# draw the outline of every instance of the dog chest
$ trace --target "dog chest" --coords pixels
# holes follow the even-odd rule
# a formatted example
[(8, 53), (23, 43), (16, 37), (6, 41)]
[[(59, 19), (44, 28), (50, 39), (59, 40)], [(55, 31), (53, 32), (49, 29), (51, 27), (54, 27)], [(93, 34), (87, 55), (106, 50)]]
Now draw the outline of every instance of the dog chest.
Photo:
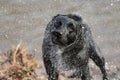
[[(64, 50), (59, 49), (56, 53), (56, 60), (57, 64), (56, 62), (55, 65), (57, 69), (60, 73), (61, 74), (65, 75), (66, 76), (70, 76), (77, 71), (75, 70), (77, 69), (83, 65), (84, 64), (86, 64), (86, 60), (87, 56), (86, 54), (86, 50), (83, 50), (77, 53), (76, 54), (73, 50), (73, 53), (69, 52), (71, 53), (64, 53), (66, 55), (63, 55), (63, 51)], [(74, 54), (75, 55), (70, 55), (70, 54)]]

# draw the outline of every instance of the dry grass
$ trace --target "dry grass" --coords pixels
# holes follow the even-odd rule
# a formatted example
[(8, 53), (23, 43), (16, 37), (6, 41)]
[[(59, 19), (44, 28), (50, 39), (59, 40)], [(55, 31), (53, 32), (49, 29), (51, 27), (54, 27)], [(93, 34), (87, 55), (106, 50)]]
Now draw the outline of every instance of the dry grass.
[(40, 63), (39, 65), (35, 60), (35, 55), (27, 53), (26, 51), (21, 44), (18, 44), (16, 48), (14, 49), (9, 50), (8, 52), (0, 55), (0, 80), (37, 80), (38, 77), (36, 71), (35, 73), (35, 69), (40, 67)]

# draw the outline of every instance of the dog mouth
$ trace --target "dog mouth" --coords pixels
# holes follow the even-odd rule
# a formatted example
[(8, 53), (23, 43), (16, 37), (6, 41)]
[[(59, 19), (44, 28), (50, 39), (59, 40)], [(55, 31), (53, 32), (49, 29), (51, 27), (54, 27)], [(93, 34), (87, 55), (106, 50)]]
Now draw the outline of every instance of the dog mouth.
[(59, 45), (63, 45), (66, 46), (72, 44), (75, 40), (77, 38), (72, 39), (68, 38), (68, 36), (60, 34), (61, 33), (55, 31), (53, 32), (52, 33), (52, 42)]
[(54, 31), (53, 33), (52, 31), (52, 42), (59, 45), (65, 45), (63, 46), (67, 45), (68, 41), (67, 37), (64, 36), (66, 35), (63, 35), (58, 32)]

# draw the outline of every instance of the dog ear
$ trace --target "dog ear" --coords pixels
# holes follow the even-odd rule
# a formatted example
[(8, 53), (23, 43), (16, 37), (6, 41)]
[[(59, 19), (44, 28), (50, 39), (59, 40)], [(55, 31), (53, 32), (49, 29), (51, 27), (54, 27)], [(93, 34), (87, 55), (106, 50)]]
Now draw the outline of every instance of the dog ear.
[(72, 19), (79, 22), (82, 22), (82, 18), (80, 16), (73, 14), (68, 14), (67, 16)]
[(57, 17), (61, 15), (59, 14), (58, 14), (51, 19), (53, 20)]

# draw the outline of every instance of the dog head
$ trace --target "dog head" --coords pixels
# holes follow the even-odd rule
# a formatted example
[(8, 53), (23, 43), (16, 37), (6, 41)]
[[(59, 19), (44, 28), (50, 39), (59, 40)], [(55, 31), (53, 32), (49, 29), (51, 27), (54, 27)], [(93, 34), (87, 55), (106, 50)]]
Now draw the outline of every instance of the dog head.
[(77, 30), (79, 26), (80, 28), (80, 23), (82, 22), (82, 18), (76, 15), (69, 14), (67, 15), (59, 15), (55, 16), (52, 20), (53, 24), (53, 28), (51, 30), (52, 39), (53, 43), (63, 45), (68, 45), (74, 42), (76, 38), (77, 33), (78, 34)]

